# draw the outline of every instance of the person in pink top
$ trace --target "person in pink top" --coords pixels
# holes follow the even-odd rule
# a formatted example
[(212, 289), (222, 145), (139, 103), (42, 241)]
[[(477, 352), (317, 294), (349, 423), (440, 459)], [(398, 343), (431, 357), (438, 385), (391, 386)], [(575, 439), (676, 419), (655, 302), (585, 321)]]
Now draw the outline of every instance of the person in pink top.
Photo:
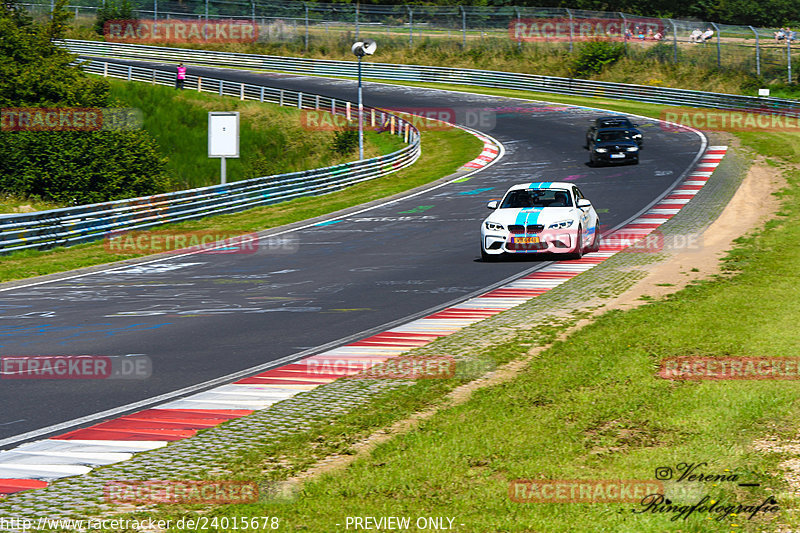
[(186, 67), (181, 62), (177, 68), (176, 89), (183, 89), (184, 83), (186, 76)]

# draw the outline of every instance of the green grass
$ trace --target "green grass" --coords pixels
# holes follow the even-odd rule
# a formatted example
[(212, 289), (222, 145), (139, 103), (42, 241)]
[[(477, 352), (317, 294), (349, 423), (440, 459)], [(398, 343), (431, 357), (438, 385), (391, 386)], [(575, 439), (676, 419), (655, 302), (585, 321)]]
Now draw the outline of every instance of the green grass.
[[(767, 135), (740, 134), (744, 146), (769, 156), (789, 181), (781, 214), (758, 233), (742, 238), (725, 260), (725, 273), (629, 311), (611, 311), (534, 358), (514, 381), (478, 391), (469, 402), (440, 412), (417, 429), (385, 443), (347, 469), (307, 483), (293, 501), (211, 508), (211, 516), (279, 516), (286, 530), (342, 531), (347, 516), (453, 517), (456, 531), (559, 531), (660, 532), (776, 531), (776, 524), (793, 525), (800, 523), (791, 511), (799, 503), (780, 476), (780, 455), (753, 451), (752, 441), (770, 435), (794, 439), (800, 419), (800, 384), (796, 381), (736, 381), (670, 382), (655, 376), (661, 359), (678, 356), (796, 357), (800, 331), (792, 326), (800, 320), (800, 247), (800, 172), (785, 165), (800, 160), (800, 135), (777, 133)], [(637, 503), (514, 503), (507, 494), (514, 479), (605, 479), (652, 480), (658, 467), (707, 462), (699, 471), (708, 474), (735, 474), (740, 482), (761, 484), (757, 487), (740, 487), (733, 480), (716, 483), (690, 482), (669, 486), (676, 504), (695, 504), (704, 494), (727, 503), (758, 504), (770, 495), (777, 497), (781, 512), (748, 520), (746, 516), (726, 517), (720, 523), (699, 512), (687, 519), (669, 520), (674, 514), (633, 513), (645, 509)], [(455, 383), (419, 383), (404, 393), (416, 400), (379, 401), (324, 430), (265, 447), (265, 453), (234, 460), (237, 474), (261, 481), (286, 477), (328, 450), (345, 454), (356, 437), (423, 406), (437, 403)], [(530, 348), (550, 341), (561, 326), (548, 326), (518, 333), (516, 338), (502, 345), (464, 348), (465, 354), (487, 353), (499, 363), (524, 357)], [(659, 116), (657, 107), (614, 101), (620, 111)], [(264, 474), (260, 468), (278, 458), (291, 466)], [(192, 511), (168, 508), (148, 516), (190, 516)], [(583, 105), (599, 103), (584, 99)]]
[[(357, 154), (337, 154), (332, 147), (334, 131), (313, 131), (303, 126), (303, 111), (297, 109), (186, 90), (178, 91), (170, 87), (110, 79), (113, 97), (128, 106), (141, 109), (144, 116), (144, 127), (157, 141), (162, 151), (169, 159), (167, 171), (176, 190), (219, 184), (220, 160), (208, 158), (207, 145), (208, 111), (240, 111), (240, 159), (227, 159), (227, 178), (229, 182), (251, 178), (330, 166), (352, 160)], [(400, 137), (368, 132), (365, 136), (365, 158), (392, 152), (403, 147)]]
[[(311, 218), (405, 191), (425, 184), (455, 172), (460, 166), (477, 156), (482, 148), (482, 142), (472, 135), (457, 129), (422, 131), (423, 153), (416, 163), (410, 168), (333, 193), (324, 196), (325, 201), (321, 202), (319, 197), (303, 198), (271, 206), (252, 209), (241, 213), (211, 217), (195, 221), (157, 227), (158, 231), (193, 231), (246, 232), (257, 231)], [(140, 256), (144, 254), (119, 254), (107, 252), (101, 241), (67, 248), (56, 248), (49, 251), (25, 251), (4, 256), (0, 264), (0, 281), (7, 281), (60, 272)]]
[(9, 193), (3, 193), (0, 197), (0, 213), (22, 213), (46, 210), (61, 207), (58, 205), (36, 199), (23, 198)]

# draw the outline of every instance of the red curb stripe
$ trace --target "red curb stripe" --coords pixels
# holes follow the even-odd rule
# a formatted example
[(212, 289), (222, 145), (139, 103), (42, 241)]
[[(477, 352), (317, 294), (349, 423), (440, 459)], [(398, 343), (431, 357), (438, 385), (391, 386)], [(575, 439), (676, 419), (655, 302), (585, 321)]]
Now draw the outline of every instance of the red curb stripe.
[(199, 420), (184, 421), (174, 420), (166, 420), (150, 419), (138, 420), (134, 418), (123, 417), (118, 419), (112, 420), (91, 426), (89, 429), (95, 430), (146, 431), (152, 431), (157, 432), (165, 430), (169, 431), (190, 430), (197, 430), (215, 426), (221, 424), (224, 420), (208, 420), (204, 423)]
[(36, 489), (47, 487), (49, 483), (44, 481), (31, 479), (0, 478), (0, 494), (11, 494), (27, 490)]
[(668, 213), (661, 214), (659, 213), (646, 213), (637, 218), (642, 219), (657, 219), (670, 218), (674, 216), (674, 214)]
[(499, 288), (478, 297), (483, 298), (510, 297), (514, 298), (519, 297), (524, 297), (528, 298), (540, 295), (550, 290), (549, 288), (534, 288), (528, 289)]
[(559, 271), (555, 272), (536, 272), (522, 278), (520, 279), (568, 279), (573, 277), (581, 273), (581, 271)]
[(164, 419), (177, 418), (182, 420), (219, 418), (217, 419), (230, 419), (237, 418), (251, 414), (254, 410), (195, 410), (163, 409), (154, 408), (139, 412), (127, 416), (134, 416), (139, 419), (151, 418)]
[(255, 375), (254, 377), (246, 378), (236, 382), (236, 384), (265, 384), (298, 385), (318, 385), (328, 383), (330, 380), (304, 380), (280, 379), (269, 377), (261, 378)]
[(196, 434), (196, 430), (168, 430), (158, 431), (128, 430), (102, 429), (98, 430), (91, 428), (76, 430), (59, 436), (51, 437), (51, 440), (111, 440), (134, 441), (178, 441)]

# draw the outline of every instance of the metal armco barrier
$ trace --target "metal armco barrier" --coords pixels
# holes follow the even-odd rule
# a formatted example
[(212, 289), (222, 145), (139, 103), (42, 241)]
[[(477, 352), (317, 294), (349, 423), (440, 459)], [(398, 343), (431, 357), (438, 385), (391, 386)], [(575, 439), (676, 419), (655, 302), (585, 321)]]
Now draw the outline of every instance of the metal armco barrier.
[[(329, 193), (357, 183), (377, 178), (409, 166), (415, 162), (421, 153), (419, 131), (407, 121), (378, 109), (364, 107), (364, 123), (388, 124), (387, 129), (406, 140), (407, 146), (391, 154), (324, 168), (256, 178), (231, 183), (123, 200), (22, 214), (0, 215), (0, 253), (29, 249), (43, 249), (101, 239), (111, 232), (140, 229), (213, 215), (234, 212), (302, 197)], [(302, 109), (316, 109), (356, 119), (358, 111), (356, 104), (313, 94), (187, 75), (184, 88), (295, 107)], [(175, 84), (175, 72), (93, 61), (84, 67), (86, 71), (118, 78), (168, 85)]]
[[(755, 97), (679, 89), (607, 82), (485, 70), (363, 62), (363, 77), (376, 79), (454, 84), (616, 99), (624, 99), (657, 104), (729, 109), (764, 109), (777, 112), (783, 115), (798, 116), (798, 102), (794, 100)], [(181, 62), (198, 65), (246, 67), (280, 72), (324, 76), (357, 77), (357, 62), (221, 52), (217, 51), (92, 41), (65, 40), (64, 45), (73, 53), (85, 56), (102, 56), (133, 60)]]

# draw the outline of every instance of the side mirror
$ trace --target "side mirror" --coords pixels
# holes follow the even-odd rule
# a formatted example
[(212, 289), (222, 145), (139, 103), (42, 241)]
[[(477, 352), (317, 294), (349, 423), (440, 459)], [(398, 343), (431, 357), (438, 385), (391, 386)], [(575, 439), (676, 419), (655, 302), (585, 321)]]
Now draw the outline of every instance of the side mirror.
[(583, 198), (577, 201), (577, 207), (583, 209), (583, 208), (587, 208), (592, 206), (591, 202), (587, 199)]
[(487, 204), (487, 208), (493, 210), (497, 209), (498, 205), (498, 201), (496, 200), (492, 200)]

